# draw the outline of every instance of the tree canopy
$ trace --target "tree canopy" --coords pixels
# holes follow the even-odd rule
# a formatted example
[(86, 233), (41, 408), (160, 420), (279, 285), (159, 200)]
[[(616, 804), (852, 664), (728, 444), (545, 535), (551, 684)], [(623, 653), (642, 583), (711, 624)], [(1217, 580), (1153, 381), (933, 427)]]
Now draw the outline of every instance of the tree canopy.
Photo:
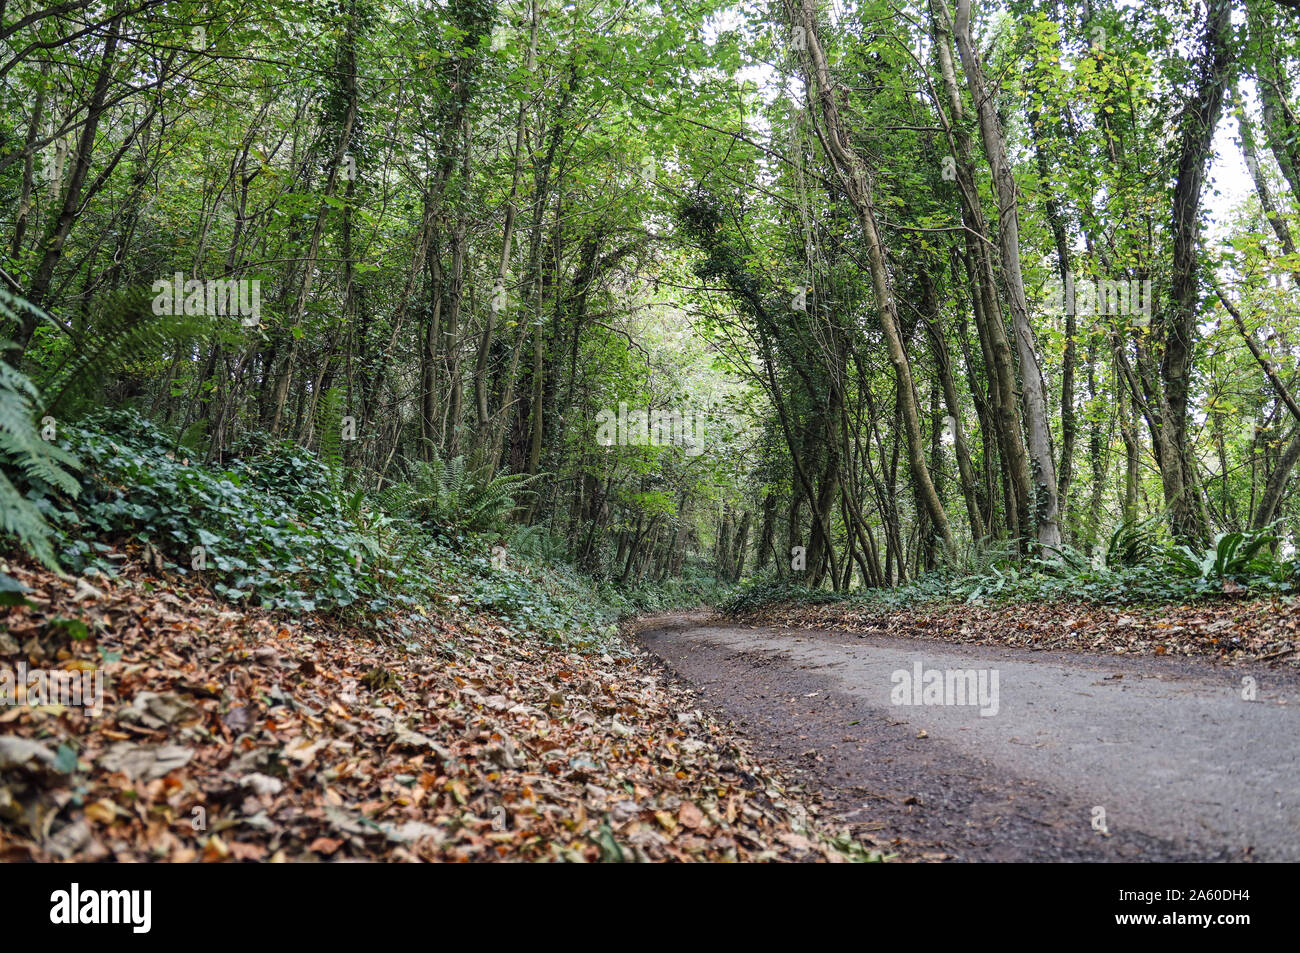
[[(1101, 565), (1148, 537), (1197, 555), (1232, 533), (1281, 559), (1294, 555), (1300, 427), (1297, 229), (1300, 225), (1300, 11), (1273, 0), (1213, 0), (1159, 4), (862, 0), (858, 3), (560, 0), (73, 0), (55, 4), (0, 2), (0, 262), (12, 369), (35, 382), (15, 413), (60, 424), (128, 406), (194, 459), (230, 467), (259, 439), (292, 441), (334, 466), (342, 486), (372, 495), (462, 470), (481, 487), (513, 474), (509, 521), (542, 536), (581, 572), (631, 585), (676, 577), (690, 560), (706, 560), (722, 582), (758, 575), (840, 590), (897, 586), (931, 571), (1031, 559)], [(4, 526), (34, 539), (29, 512)]]

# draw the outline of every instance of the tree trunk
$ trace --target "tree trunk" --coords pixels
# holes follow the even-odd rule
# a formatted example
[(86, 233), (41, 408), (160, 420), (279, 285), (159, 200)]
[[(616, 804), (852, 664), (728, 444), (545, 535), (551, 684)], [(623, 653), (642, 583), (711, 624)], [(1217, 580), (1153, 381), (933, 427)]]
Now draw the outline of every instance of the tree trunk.
[(934, 487), (925, 458), (925, 449), (910, 364), (901, 335), (895, 301), (888, 273), (866, 166), (853, 149), (840, 115), (826, 60), (818, 36), (814, 0), (785, 0), (791, 16), (806, 32), (807, 61), (806, 68), (809, 96), (820, 104), (822, 142), (863, 230), (877, 309), (896, 379), (897, 401), (903, 415), (909, 463), (916, 492), (950, 557), (955, 554), (955, 545), (945, 511)]
[(1029, 315), (1020, 261), (1018, 207), (1016, 186), (1008, 158), (1004, 136), (972, 38), (970, 0), (958, 0), (954, 34), (976, 111), (985, 153), (990, 165), (999, 208), (998, 239), (1020, 370), (1028, 454), (1033, 467), (1032, 477), (1036, 492), (1034, 511), (1039, 544), (1047, 549), (1060, 548), (1058, 482), (1046, 398), (1046, 385)]
[(1159, 325), (1163, 332), (1164, 351), (1160, 364), (1160, 467), (1166, 503), (1170, 507), (1171, 529), (1177, 538), (1206, 541), (1211, 533), (1198, 494), (1194, 470), (1196, 463), (1188, 443), (1187, 431), (1193, 355), (1199, 300), (1199, 213), (1204, 180), (1230, 72), (1231, 0), (1209, 0), (1196, 92), (1184, 109), (1182, 140), (1172, 203), (1173, 261), (1169, 305), (1161, 308)]

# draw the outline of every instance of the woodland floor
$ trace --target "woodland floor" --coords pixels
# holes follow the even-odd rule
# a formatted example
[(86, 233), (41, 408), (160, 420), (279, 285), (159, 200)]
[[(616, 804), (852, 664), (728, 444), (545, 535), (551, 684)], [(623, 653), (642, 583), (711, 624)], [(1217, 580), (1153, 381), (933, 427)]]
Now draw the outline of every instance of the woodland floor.
[[(640, 642), (660, 657), (666, 670), (697, 690), (704, 706), (754, 742), (756, 752), (796, 776), (824, 800), (832, 823), (850, 826), (855, 838), (909, 860), (1113, 861), (1300, 860), (1300, 767), (1295, 740), (1300, 732), (1300, 673), (1278, 645), (1279, 633), (1294, 632), (1296, 615), (1279, 607), (1174, 608), (1139, 622), (1133, 610), (1085, 612), (1079, 607), (1024, 605), (1005, 609), (953, 609), (888, 613), (852, 620), (853, 632), (794, 624), (782, 610), (765, 614), (775, 624), (754, 626), (699, 613), (648, 620), (637, 634)], [(1001, 701), (996, 717), (981, 717), (973, 706), (894, 706), (891, 675), (920, 661), (924, 668), (997, 669)], [(1105, 809), (1105, 833), (1092, 828), (1096, 807)], [(1247, 676), (1258, 686), (1254, 701), (1242, 697)]]
[(938, 603), (905, 609), (850, 602), (799, 605), (776, 604), (732, 617), (741, 624), (805, 628), (932, 640), (957, 644), (1096, 652), (1111, 655), (1140, 655), (1193, 657), (1233, 664), (1262, 661), (1300, 668), (1300, 600), (1242, 598), (1178, 606), (1165, 604), (1108, 606), (1073, 602), (970, 604)]
[(55, 705), (0, 707), (0, 860), (240, 861), (449, 860), (738, 860), (835, 861), (868, 856), (850, 843), (832, 847), (815, 811), (682, 691), (666, 684), (645, 652), (618, 641), (604, 654), (584, 654), (514, 636), (488, 618), (430, 619), (420, 642), (404, 644), (310, 619), (290, 622), (256, 611), (237, 611), (195, 587), (181, 587), (131, 568), (117, 582), (73, 583), (21, 563), (3, 568), (30, 588), (29, 606), (0, 609), (0, 666), (103, 670), (104, 710), (97, 716)]
[[(1300, 703), (1295, 607), (1249, 602), (1143, 610), (1054, 605), (846, 611), (842, 605), (765, 611), (743, 626), (697, 613), (651, 617), (595, 655), (514, 635), (488, 617), (431, 615), (417, 641), (405, 642), (317, 618), (289, 620), (219, 602), (200, 589), (128, 567), (116, 581), (70, 582), (28, 564), (2, 567), (29, 588), (28, 605), (0, 610), (0, 666), (103, 671), (103, 713), (22, 704), (0, 709), (0, 860), (249, 861), (706, 860), (836, 861), (888, 854), (904, 860), (1300, 860), (1300, 771), (1294, 746)], [(927, 665), (1001, 669), (1002, 717), (983, 719), (972, 709), (891, 707), (889, 673), (920, 659)], [(1106, 805), (1110, 830), (1099, 834), (1088, 823), (1094, 805)], [(1258, 702), (1239, 700), (1242, 677), (1257, 679)]]

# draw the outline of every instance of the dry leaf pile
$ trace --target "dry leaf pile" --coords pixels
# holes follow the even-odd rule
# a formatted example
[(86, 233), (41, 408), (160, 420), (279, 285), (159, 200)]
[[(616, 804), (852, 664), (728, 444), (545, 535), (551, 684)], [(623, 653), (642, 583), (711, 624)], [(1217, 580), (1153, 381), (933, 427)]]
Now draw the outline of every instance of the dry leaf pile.
[(100, 668), (104, 676), (103, 711), (97, 718), (80, 709), (20, 704), (0, 709), (0, 860), (142, 861), (839, 860), (863, 853), (845, 843), (833, 848), (798, 792), (751, 758), (681, 690), (662, 684), (646, 657), (619, 642), (606, 654), (582, 654), (516, 637), (487, 617), (431, 618), (419, 642), (397, 644), (309, 618), (288, 622), (254, 610), (237, 610), (196, 588), (174, 585), (134, 567), (116, 581), (72, 584), (28, 564), (4, 569), (29, 587), (32, 606), (0, 609), (0, 667)]
[(773, 604), (732, 618), (747, 624), (833, 630), (935, 640), (953, 643), (1059, 650), (1078, 650), (1122, 654), (1210, 657), (1228, 662), (1273, 661), (1300, 666), (1300, 605), (1293, 600), (1228, 600), (1181, 606), (1100, 606), (1086, 603), (1046, 602), (1003, 604), (937, 604), (901, 609), (846, 602), (815, 605)]

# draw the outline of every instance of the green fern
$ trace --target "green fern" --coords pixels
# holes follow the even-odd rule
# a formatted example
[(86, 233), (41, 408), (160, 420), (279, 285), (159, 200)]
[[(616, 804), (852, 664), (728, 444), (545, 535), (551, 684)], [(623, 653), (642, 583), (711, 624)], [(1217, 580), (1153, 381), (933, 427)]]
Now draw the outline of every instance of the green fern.
[(1159, 528), (1164, 518), (1165, 513), (1157, 513), (1145, 519), (1131, 522), (1123, 522), (1113, 531), (1106, 549), (1106, 566), (1110, 568), (1135, 567), (1149, 563), (1161, 554)]
[(142, 289), (128, 289), (105, 295), (97, 301), (97, 314), (83, 331), (75, 333), (62, 356), (37, 382), (45, 399), (44, 412), (66, 416), (71, 406), (103, 387), (104, 382), (127, 367), (160, 355), (170, 346), (179, 347), (205, 337), (213, 327), (214, 319), (208, 316), (153, 314), (151, 293)]
[[(43, 564), (52, 569), (58, 568), (51, 541), (53, 532), (37, 504), (24, 495), (20, 487), (25, 486), (42, 494), (61, 492), (74, 497), (80, 492), (79, 482), (68, 470), (79, 468), (76, 459), (65, 450), (42, 438), (35, 417), (40, 394), (36, 387), (23, 375), (0, 359), (0, 534), (14, 538)], [(0, 342), (0, 350), (13, 347), (9, 342)]]
[(342, 423), (345, 397), (343, 389), (338, 387), (331, 387), (323, 392), (317, 402), (313, 424), (318, 441), (318, 451), (320, 457), (336, 476), (343, 470)]
[(1185, 545), (1170, 547), (1166, 554), (1166, 560), (1171, 569), (1187, 577), (1209, 580), (1226, 580), (1255, 575), (1270, 575), (1278, 569), (1277, 560), (1267, 548), (1278, 542), (1279, 538), (1267, 528), (1259, 531), (1223, 533), (1216, 536), (1211, 547), (1198, 552)]
[(23, 298), (14, 295), (5, 288), (0, 287), (0, 317), (10, 324), (16, 329), (22, 325), (24, 320), (24, 314), (30, 315), (36, 320), (36, 324), (51, 323), (50, 317), (40, 308)]
[(538, 477), (521, 474), (499, 474), (480, 479), (470, 473), (462, 455), (445, 462), (436, 456), (432, 462), (415, 461), (408, 463), (406, 480), (393, 486), (384, 496), (385, 507), (394, 513), (438, 526), (474, 531), (496, 528), (516, 504), (516, 498)]

